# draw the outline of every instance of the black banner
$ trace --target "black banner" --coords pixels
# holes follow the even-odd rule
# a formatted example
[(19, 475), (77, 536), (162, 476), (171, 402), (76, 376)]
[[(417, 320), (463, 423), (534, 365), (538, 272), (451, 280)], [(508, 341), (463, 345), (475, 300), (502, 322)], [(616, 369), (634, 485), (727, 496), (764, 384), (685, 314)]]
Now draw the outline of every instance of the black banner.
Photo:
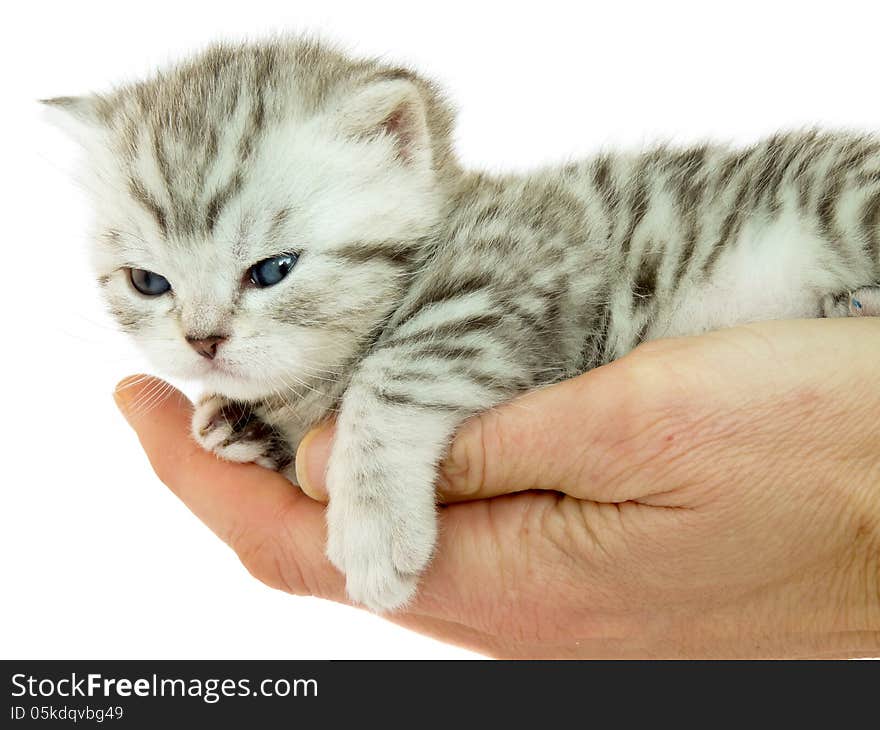
[(0, 727), (28, 727), (48, 724), (75, 727), (183, 727), (216, 725), (220, 727), (293, 727), (308, 721), (330, 729), (352, 721), (381, 727), (470, 726), (478, 722), (511, 723), (517, 727), (561, 722), (625, 724), (642, 716), (649, 720), (699, 718), (713, 726), (718, 721), (735, 719), (764, 726), (771, 717), (789, 723), (797, 717), (840, 723), (874, 715), (880, 682), (880, 662), (605, 662), (501, 662), (117, 661), (1, 661), (7, 701)]

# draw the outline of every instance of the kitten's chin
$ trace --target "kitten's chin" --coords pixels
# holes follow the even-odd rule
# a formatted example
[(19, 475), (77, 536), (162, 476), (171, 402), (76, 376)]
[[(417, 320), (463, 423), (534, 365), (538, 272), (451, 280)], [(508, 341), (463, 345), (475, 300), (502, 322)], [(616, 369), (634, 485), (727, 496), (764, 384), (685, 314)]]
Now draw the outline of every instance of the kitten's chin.
[(207, 392), (215, 393), (234, 400), (245, 401), (254, 401), (265, 397), (271, 393), (271, 389), (264, 384), (244, 377), (226, 374), (218, 371), (202, 376), (201, 380)]

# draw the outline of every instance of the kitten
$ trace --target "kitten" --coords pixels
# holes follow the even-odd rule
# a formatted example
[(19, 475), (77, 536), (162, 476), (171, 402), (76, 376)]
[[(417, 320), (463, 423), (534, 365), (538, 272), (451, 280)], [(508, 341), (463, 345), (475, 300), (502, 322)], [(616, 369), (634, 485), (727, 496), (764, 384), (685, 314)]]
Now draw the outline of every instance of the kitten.
[(86, 148), (97, 213), (93, 252), (98, 281), (122, 329), (134, 336), (157, 367), (169, 375), (203, 379), (209, 393), (194, 411), (193, 436), (224, 460), (259, 463), (293, 477), (295, 448), (307, 430), (333, 412), (339, 416), (328, 472), (328, 558), (346, 575), (349, 597), (379, 612), (399, 609), (409, 601), (434, 549), (436, 534), (434, 487), (437, 465), (462, 420), (533, 388), (571, 377), (623, 355), (645, 340), (767, 319), (878, 314), (880, 270), (880, 140), (853, 134), (808, 132), (778, 135), (744, 150), (710, 145), (627, 154), (603, 154), (577, 164), (521, 175), (496, 176), (461, 170), (451, 148), (452, 112), (435, 86), (409, 70), (372, 60), (355, 60), (314, 41), (291, 40), (251, 45), (219, 45), (151, 79), (107, 94), (47, 101)]

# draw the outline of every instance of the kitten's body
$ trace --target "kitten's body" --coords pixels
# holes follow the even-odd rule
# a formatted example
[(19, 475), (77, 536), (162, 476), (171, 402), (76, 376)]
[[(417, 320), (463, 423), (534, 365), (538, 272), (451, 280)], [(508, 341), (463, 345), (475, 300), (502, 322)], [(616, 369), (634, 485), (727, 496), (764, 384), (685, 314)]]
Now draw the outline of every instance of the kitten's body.
[[(557, 381), (622, 356), (642, 341), (760, 320), (849, 314), (848, 292), (880, 282), (880, 141), (868, 136), (808, 133), (780, 135), (743, 151), (707, 146), (595, 157), (582, 163), (522, 176), (495, 177), (461, 171), (449, 151), (449, 116), (432, 86), (410, 73), (371, 62), (353, 62), (313, 44), (295, 43), (216, 50), (167, 76), (92, 103), (63, 101), (82, 120), (106, 207), (100, 212), (98, 268), (112, 306), (125, 327), (143, 340), (157, 361), (180, 374), (204, 376), (215, 393), (197, 408), (193, 433), (205, 446), (228, 459), (261, 463), (293, 473), (292, 455), (306, 430), (332, 412), (338, 412), (337, 434), (329, 467), (329, 557), (347, 574), (350, 596), (379, 611), (405, 604), (431, 555), (436, 535), (433, 485), (436, 465), (461, 421), (527, 390)], [(262, 256), (293, 250), (301, 259), (286, 281), (254, 292), (241, 284), (241, 272)], [(133, 266), (156, 270), (171, 281), (174, 293), (163, 305), (134, 296), (120, 271)], [(187, 349), (182, 335), (206, 336), (221, 329), (228, 340), (208, 365)], [(880, 302), (870, 289), (863, 313), (873, 313)]]

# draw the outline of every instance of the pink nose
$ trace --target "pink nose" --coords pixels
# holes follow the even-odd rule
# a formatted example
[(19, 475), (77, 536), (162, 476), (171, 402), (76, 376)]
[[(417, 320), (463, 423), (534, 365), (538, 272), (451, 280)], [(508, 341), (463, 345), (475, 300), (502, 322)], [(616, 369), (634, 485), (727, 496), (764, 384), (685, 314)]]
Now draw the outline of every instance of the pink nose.
[(216, 335), (202, 338), (186, 336), (186, 340), (195, 351), (200, 355), (208, 359), (213, 359), (216, 355), (219, 345), (227, 339), (226, 336)]

